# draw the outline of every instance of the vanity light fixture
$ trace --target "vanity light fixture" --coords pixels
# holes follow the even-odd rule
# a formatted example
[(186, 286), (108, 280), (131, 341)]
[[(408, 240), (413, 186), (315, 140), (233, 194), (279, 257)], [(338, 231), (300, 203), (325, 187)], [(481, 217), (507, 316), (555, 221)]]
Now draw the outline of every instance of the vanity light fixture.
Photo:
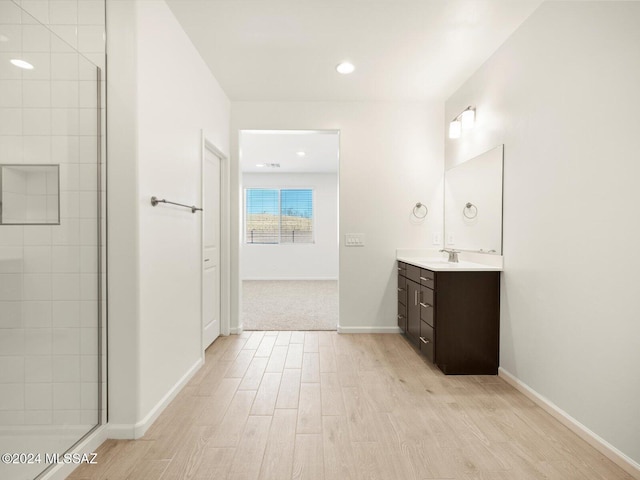
[(345, 75), (351, 73), (355, 70), (355, 66), (351, 63), (346, 61), (341, 63), (336, 66), (336, 70), (340, 73)]
[(475, 121), (475, 110), (471, 107), (469, 107), (461, 113), (460, 118), (463, 131), (474, 127)]
[(458, 115), (450, 122), (449, 129), (449, 138), (453, 139), (460, 138), (462, 130), (467, 130), (473, 128), (475, 123), (475, 107), (468, 106), (465, 110)]
[(454, 120), (450, 122), (449, 129), (449, 138), (454, 139), (456, 139), (460, 137), (461, 133), (461, 121), (456, 119), (454, 119)]
[(301, 157), (305, 157), (306, 156), (306, 152), (301, 150), (296, 152), (297, 156)]
[(11, 58), (10, 63), (17, 67), (28, 70), (30, 70), (34, 69), (34, 66), (28, 62), (25, 61), (20, 59), (12, 59)]

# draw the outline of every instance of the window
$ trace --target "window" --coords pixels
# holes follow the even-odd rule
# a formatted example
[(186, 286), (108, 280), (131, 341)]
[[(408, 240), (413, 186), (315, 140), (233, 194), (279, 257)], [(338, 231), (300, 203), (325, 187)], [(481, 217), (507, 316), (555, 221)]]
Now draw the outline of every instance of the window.
[(251, 188), (245, 190), (245, 242), (251, 244), (274, 244), (313, 243), (313, 189), (263, 189)]

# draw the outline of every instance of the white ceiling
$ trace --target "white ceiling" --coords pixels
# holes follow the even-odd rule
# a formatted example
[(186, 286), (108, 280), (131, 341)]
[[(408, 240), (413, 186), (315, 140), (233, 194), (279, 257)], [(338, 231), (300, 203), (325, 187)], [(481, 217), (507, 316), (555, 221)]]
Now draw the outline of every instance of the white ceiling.
[[(506, 39), (540, 4), (543, 0), (166, 0), (170, 7), (228, 96), (233, 101), (275, 101), (444, 100), (456, 90)], [(335, 66), (346, 58), (356, 65), (356, 72), (345, 77), (335, 72)]]
[[(334, 173), (338, 171), (339, 137), (338, 132), (288, 131), (242, 131), (240, 138), (240, 166), (242, 172), (263, 173)], [(280, 168), (260, 167), (255, 166), (263, 163), (275, 163), (280, 164)], [(304, 156), (297, 155), (299, 151), (305, 152)]]

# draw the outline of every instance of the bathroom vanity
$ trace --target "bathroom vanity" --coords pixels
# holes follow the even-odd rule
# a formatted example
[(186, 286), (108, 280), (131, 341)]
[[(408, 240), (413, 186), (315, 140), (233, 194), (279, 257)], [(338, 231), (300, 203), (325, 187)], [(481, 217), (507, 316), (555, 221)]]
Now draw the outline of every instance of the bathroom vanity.
[(398, 325), (407, 338), (430, 361), (436, 365), (446, 374), (497, 374), (499, 362), (500, 288), (500, 267), (467, 262), (452, 263), (438, 259), (424, 260), (398, 257)]
[(498, 146), (446, 170), (444, 177), (444, 219), (443, 252), (449, 253), (448, 261), (435, 251), (396, 250), (398, 273), (398, 326), (408, 339), (430, 361), (436, 365), (446, 374), (497, 374), (499, 361), (500, 293), (500, 274), (503, 265), (502, 250), (503, 169), (504, 145)]

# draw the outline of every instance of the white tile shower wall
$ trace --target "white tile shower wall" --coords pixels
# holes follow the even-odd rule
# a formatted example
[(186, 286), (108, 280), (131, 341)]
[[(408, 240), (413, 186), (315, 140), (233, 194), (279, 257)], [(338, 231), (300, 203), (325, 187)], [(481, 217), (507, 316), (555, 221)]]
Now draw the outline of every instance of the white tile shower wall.
[[(97, 234), (95, 217), (97, 181), (96, 154), (98, 150), (95, 69), (69, 48), (78, 48), (84, 56), (103, 69), (101, 90), (104, 107), (105, 50), (104, 46), (105, 0), (2, 0), (0, 4), (0, 30), (10, 41), (0, 43), (0, 163), (60, 163), (61, 224), (54, 226), (4, 226), (0, 227), (0, 354), (0, 425), (96, 424), (98, 420), (96, 383), (98, 379), (97, 330), (98, 309), (97, 294)], [(39, 67), (28, 73), (19, 71), (7, 62), (16, 52)]]
[[(104, 29), (105, 23), (105, 0), (13, 0), (15, 5), (19, 5), (39, 22), (47, 26), (67, 43), (77, 49), (84, 55), (91, 59), (103, 69), (105, 65), (104, 57), (105, 45)], [(15, 23), (19, 13), (9, 5), (6, 5), (3, 12), (8, 19), (7, 23)], [(34, 41), (38, 38), (35, 37), (29, 41)]]

